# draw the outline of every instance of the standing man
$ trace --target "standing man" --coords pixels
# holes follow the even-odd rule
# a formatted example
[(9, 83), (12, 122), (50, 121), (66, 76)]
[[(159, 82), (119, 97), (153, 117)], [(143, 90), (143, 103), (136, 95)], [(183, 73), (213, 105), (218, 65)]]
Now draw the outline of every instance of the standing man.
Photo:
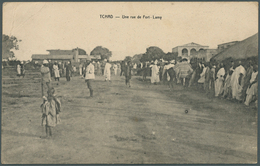
[(66, 77), (67, 81), (70, 81), (70, 79), (72, 71), (72, 67), (70, 63), (69, 61), (66, 67)]
[(20, 78), (21, 74), (21, 68), (20, 61), (17, 65), (17, 76), (19, 76)]
[(131, 87), (130, 83), (131, 77), (131, 70), (132, 66), (131, 65), (131, 61), (127, 61), (129, 62), (125, 62), (125, 72), (124, 70), (125, 76), (125, 81), (126, 87), (128, 84), (130, 88)]
[(246, 72), (243, 66), (242, 67), (242, 62), (240, 61), (238, 61), (238, 64), (234, 72), (231, 77), (231, 82), (232, 94), (232, 98), (237, 100), (241, 102), (242, 100), (242, 90), (244, 83), (244, 79)]
[(109, 60), (105, 60), (106, 62), (104, 70), (105, 81), (108, 81), (106, 80), (111, 81), (111, 70), (110, 72), (111, 64), (110, 65)]
[(156, 84), (160, 82), (159, 75), (159, 69), (157, 65), (157, 61), (154, 62), (153, 61), (151, 67), (150, 65), (152, 72), (151, 79), (151, 83), (154, 84)]
[(44, 59), (43, 64), (41, 67), (41, 85), (42, 93), (42, 97), (44, 97), (44, 91), (47, 92), (47, 91), (50, 87), (51, 79), (49, 67), (48, 62), (49, 61), (45, 60)]
[(122, 76), (124, 72), (125, 68), (125, 62), (123, 60), (121, 63), (121, 69), (120, 76)]
[(222, 94), (224, 89), (223, 90), (224, 82), (225, 71), (223, 63), (220, 63), (220, 68), (217, 73), (215, 84), (215, 97), (217, 97)]
[(91, 62), (91, 57), (87, 57), (86, 63), (85, 76), (85, 81), (87, 84), (88, 88), (90, 92), (90, 97), (93, 97), (93, 93), (92, 82), (94, 78), (95, 80), (95, 76), (94, 72), (95, 72), (94, 66)]
[(25, 73), (25, 67), (23, 62), (21, 62), (21, 77), (22, 75), (24, 79)]
[(60, 76), (58, 64), (57, 61), (56, 61), (53, 66), (54, 74), (55, 82), (57, 79), (59, 83), (59, 81)]
[(79, 66), (79, 72), (81, 78), (82, 76), (82, 63), (80, 63)]
[(113, 65), (113, 66), (115, 77), (117, 74), (118, 67), (116, 63)]

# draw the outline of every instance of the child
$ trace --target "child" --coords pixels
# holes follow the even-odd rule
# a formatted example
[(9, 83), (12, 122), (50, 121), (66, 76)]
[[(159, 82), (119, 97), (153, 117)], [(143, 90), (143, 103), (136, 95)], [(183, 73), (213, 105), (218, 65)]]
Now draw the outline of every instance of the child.
[(48, 138), (52, 136), (52, 133), (51, 128), (56, 126), (56, 124), (59, 124), (61, 120), (60, 121), (59, 114), (61, 111), (61, 105), (60, 101), (56, 96), (54, 88), (53, 87), (49, 89), (47, 93), (48, 95), (47, 99), (45, 96), (44, 101), (44, 102), (41, 107), (42, 107), (42, 114), (43, 112), (42, 119), (42, 125), (45, 125), (46, 127), (46, 138)]

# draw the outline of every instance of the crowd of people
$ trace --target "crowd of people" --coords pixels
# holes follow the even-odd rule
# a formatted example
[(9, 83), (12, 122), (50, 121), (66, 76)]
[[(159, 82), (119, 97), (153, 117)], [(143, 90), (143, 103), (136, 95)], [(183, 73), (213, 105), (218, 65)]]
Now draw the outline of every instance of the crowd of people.
[(175, 84), (181, 84), (185, 87), (189, 87), (196, 86), (199, 90), (203, 90), (209, 97), (213, 97), (213, 96), (230, 100), (241, 102), (248, 106), (254, 100), (257, 107), (257, 103), (258, 77), (258, 65), (257, 61), (253, 61), (249, 59), (243, 61), (241, 60), (226, 60), (222, 62), (218, 62), (214, 61), (210, 62), (205, 62), (204, 60), (195, 58), (190, 60), (184, 58), (177, 61), (173, 60), (168, 62), (155, 60), (156, 61), (146, 62), (141, 64), (140, 70), (143, 76), (143, 80), (146, 80), (147, 75), (151, 75), (151, 83), (156, 84), (160, 82), (165, 83), (167, 82), (171, 90)]
[[(123, 61), (119, 64), (115, 63), (110, 63), (108, 59), (101, 62), (94, 62), (89, 56), (85, 62), (79, 65), (79, 73), (80, 77), (84, 78), (90, 93), (90, 97), (93, 97), (94, 90), (93, 87), (93, 80), (95, 79), (95, 75), (104, 75), (104, 81), (111, 81), (111, 73), (117, 74), (120, 73), (120, 76), (125, 76), (125, 85), (131, 87), (130, 81), (132, 76), (133, 70), (137, 68), (138, 72), (136, 73), (142, 73), (143, 81), (145, 81), (147, 76), (151, 76), (150, 82), (153, 84), (158, 84), (160, 83), (167, 84), (172, 91), (175, 85), (179, 84), (187, 88), (194, 87), (205, 92), (208, 97), (217, 97), (235, 101), (242, 102), (247, 106), (254, 100), (257, 108), (258, 88), (258, 65), (257, 61), (248, 60), (244, 61), (238, 60), (234, 61), (232, 60), (228, 60), (221, 62), (211, 61), (213, 62), (206, 62), (201, 59), (193, 59), (189, 60), (185, 58), (177, 60), (165, 61), (161, 60), (157, 60), (149, 62), (140, 63), (139, 65), (134, 64), (130, 61)], [(60, 75), (66, 75), (67, 81), (70, 81), (71, 73), (76, 71), (70, 62), (65, 63), (64, 68), (62, 67), (62, 63), (55, 62), (52, 66), (48, 60), (44, 60), (41, 67), (42, 83), (42, 94), (44, 101), (42, 105), (43, 113), (43, 124), (46, 125), (46, 135), (51, 137), (51, 128), (58, 124), (60, 120), (58, 116), (61, 111), (61, 103), (56, 97), (55, 91), (51, 84), (51, 77), (54, 77), (55, 81), (59, 81)], [(52, 116), (48, 117), (50, 113)]]

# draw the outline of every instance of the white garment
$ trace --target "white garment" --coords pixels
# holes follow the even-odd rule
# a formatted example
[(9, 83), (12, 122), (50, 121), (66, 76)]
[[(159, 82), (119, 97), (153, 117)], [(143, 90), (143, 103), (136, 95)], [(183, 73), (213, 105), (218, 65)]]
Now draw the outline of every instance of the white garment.
[(91, 62), (86, 68), (85, 80), (91, 79), (95, 79), (95, 77), (94, 70), (95, 72), (94, 66)]
[(105, 80), (110, 80), (111, 79), (110, 76), (111, 78), (111, 74), (110, 67), (111, 69), (111, 64), (109, 64), (108, 61), (105, 65), (104, 72)]
[(17, 68), (17, 74), (20, 75), (21, 73), (21, 67), (18, 63)]
[(257, 72), (252, 72), (251, 79), (250, 78), (250, 83), (253, 83), (251, 82), (255, 81), (256, 78), (258, 74), (258, 70)]
[(159, 69), (157, 65), (152, 65), (152, 70), (151, 83), (155, 83), (160, 81), (159, 78)]
[(199, 78), (198, 83), (204, 83), (205, 81), (205, 74), (207, 69), (208, 68), (204, 67), (202, 73), (200, 75), (200, 80)]
[(223, 91), (223, 86), (224, 80), (225, 70), (226, 69), (222, 68), (217, 72), (217, 78), (215, 82), (215, 96), (219, 96)]
[(243, 86), (239, 85), (239, 78), (241, 73), (244, 77), (246, 73), (246, 72), (243, 66), (241, 65), (237, 67), (234, 71), (231, 77), (231, 81), (232, 97), (239, 100), (240, 100), (240, 94), (242, 91), (242, 87)]
[(54, 72), (55, 78), (59, 78), (60, 77), (58, 65), (53, 65)]
[(80, 63), (79, 68), (80, 77), (82, 74), (82, 65)]
[(117, 65), (113, 65), (114, 73), (116, 76), (117, 74), (118, 66)]

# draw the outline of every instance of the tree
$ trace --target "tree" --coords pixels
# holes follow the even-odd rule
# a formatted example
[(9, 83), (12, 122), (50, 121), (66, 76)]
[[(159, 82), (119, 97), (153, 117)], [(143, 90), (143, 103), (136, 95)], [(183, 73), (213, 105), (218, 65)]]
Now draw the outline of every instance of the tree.
[(142, 62), (146, 61), (150, 61), (153, 60), (153, 61), (157, 59), (158, 60), (164, 57), (165, 55), (165, 53), (158, 47), (153, 46), (151, 47), (150, 47), (146, 49), (146, 53), (142, 55), (142, 56), (140, 60)]
[(140, 60), (143, 54), (135, 54), (132, 59), (132, 62), (135, 63), (139, 64), (140, 62)]
[(169, 61), (173, 60), (174, 59), (175, 61), (178, 56), (178, 53), (173, 53), (169, 52), (166, 54), (165, 55), (163, 58), (164, 60)]
[(130, 56), (126, 56), (124, 60), (125, 62), (132, 61), (132, 57)]
[(101, 46), (99, 46), (95, 47), (91, 52), (90, 55), (100, 55), (101, 56), (101, 60), (108, 59), (112, 56), (112, 52), (110, 51), (106, 48)]
[(8, 35), (3, 34), (2, 37), (2, 59), (13, 58), (14, 56), (14, 52), (10, 50), (14, 49), (19, 50), (19, 47), (18, 42), (21, 42), (21, 40), (19, 40), (15, 37), (13, 36), (9, 37)]

